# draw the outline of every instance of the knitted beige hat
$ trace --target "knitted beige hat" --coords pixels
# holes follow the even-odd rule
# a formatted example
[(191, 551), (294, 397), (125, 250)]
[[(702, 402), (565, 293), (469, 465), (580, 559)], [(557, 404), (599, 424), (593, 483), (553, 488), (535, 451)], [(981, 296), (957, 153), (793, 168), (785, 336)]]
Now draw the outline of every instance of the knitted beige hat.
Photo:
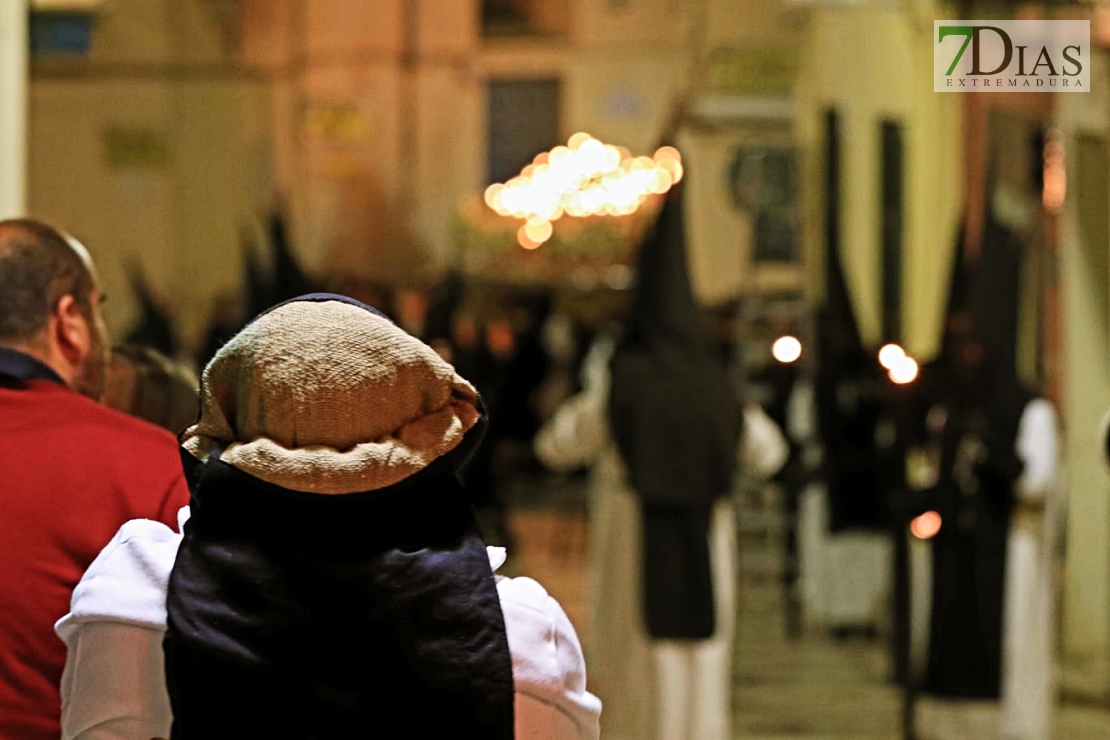
[(223, 461), (259, 479), (289, 489), (311, 493), (340, 494), (381, 489), (399, 482), (455, 448), (480, 418), (478, 393), (429, 347), (378, 314), (339, 296), (330, 301), (317, 297), (283, 304), (256, 319), (225, 345), (205, 368), (202, 379), (200, 420), (184, 433), (183, 447), (202, 461), (218, 448)]

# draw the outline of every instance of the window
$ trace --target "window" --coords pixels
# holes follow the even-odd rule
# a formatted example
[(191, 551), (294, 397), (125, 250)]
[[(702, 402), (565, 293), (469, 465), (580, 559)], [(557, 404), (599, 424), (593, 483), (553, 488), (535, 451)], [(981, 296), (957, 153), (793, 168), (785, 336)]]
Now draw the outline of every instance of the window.
[(569, 16), (570, 8), (568, 0), (483, 0), (481, 4), (481, 19), (483, 35), (487, 37), (522, 36), (542, 36), (565, 35), (569, 26)]
[(533, 80), (493, 80), (488, 85), (488, 102), (487, 174), (489, 182), (503, 182), (516, 175), (541, 152), (549, 150), (560, 143), (559, 128), (559, 81), (555, 79)]

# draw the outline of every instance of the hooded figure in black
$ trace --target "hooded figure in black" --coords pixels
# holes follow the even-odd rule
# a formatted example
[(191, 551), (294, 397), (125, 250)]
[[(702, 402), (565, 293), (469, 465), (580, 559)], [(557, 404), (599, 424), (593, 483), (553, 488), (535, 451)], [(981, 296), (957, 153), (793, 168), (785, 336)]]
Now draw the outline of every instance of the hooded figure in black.
[(933, 540), (933, 597), (928, 665), (924, 689), (933, 695), (957, 698), (996, 699), (1000, 693), (1004, 591), (1010, 518), (1015, 499), (1014, 485), (1025, 467), (1015, 450), (1021, 417), (1034, 395), (1020, 384), (1015, 369), (1016, 315), (1020, 250), (1017, 236), (988, 214), (980, 258), (968, 304), (971, 310), (960, 310), (948, 317), (942, 355), (936, 369), (935, 401), (927, 425), (940, 452), (939, 478), (928, 503), (942, 516), (942, 527)]
[(126, 344), (152, 348), (167, 357), (174, 357), (178, 350), (177, 333), (171, 318), (159, 303), (139, 265), (131, 265), (128, 270), (128, 279), (139, 305), (139, 319), (126, 336)]
[(624, 334), (613, 356), (609, 414), (612, 432), (642, 510), (645, 620), (649, 635), (657, 639), (707, 639), (716, 632), (708, 539), (712, 505), (731, 490), (741, 421), (738, 402), (728, 382), (724, 364), (712, 341), (691, 292), (685, 245), (683, 209), (683, 187), (680, 183), (669, 191), (653, 231), (641, 246), (635, 291)]
[(371, 308), (340, 296), (318, 295), (295, 299), (262, 314), (222, 348), (204, 372), (201, 419), (184, 434), (183, 459), (193, 495), (190, 517), (169, 583), (165, 648), (167, 682), (174, 718), (172, 740), (236, 738), (511, 738), (513, 734), (513, 678), (503, 616), (488, 557), (457, 475), (481, 439), (486, 417), (478, 392), (432, 351)]
[(883, 412), (882, 383), (878, 363), (863, 347), (838, 253), (830, 247), (826, 269), (826, 298), (819, 315), (819, 366), (815, 385), (819, 426), (825, 451), (824, 463), (829, 495), (831, 532), (853, 529), (880, 529), (884, 523), (885, 503), (881, 482), (879, 452), (876, 448), (876, 430)]

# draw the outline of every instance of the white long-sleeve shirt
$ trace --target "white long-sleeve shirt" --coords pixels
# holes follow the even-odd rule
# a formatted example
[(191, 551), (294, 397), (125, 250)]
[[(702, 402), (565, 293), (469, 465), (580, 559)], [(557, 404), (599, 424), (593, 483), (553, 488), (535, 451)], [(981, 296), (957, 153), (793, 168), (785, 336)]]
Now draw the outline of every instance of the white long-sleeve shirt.
[[(169, 737), (172, 715), (165, 683), (162, 643), (166, 626), (166, 597), (168, 581), (182, 536), (159, 522), (136, 520), (126, 523), (95, 560), (74, 591), (70, 611), (54, 628), (69, 650), (61, 684), (63, 740), (146, 740)], [(576, 632), (559, 604), (533, 579), (495, 576), (508, 638), (515, 691), (515, 737), (531, 740), (597, 740), (601, 702), (586, 690), (585, 662)], [(494, 572), (504, 564), (506, 557), (503, 547), (487, 549)], [(178, 516), (182, 527), (190, 514), (186, 506)]]

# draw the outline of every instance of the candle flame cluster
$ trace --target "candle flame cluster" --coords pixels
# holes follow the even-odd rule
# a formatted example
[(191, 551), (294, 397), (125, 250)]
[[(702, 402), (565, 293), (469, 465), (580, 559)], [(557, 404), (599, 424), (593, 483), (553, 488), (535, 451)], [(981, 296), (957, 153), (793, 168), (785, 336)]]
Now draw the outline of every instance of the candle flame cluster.
[(879, 351), (879, 362), (887, 371), (892, 382), (901, 385), (912, 383), (917, 378), (919, 371), (918, 363), (906, 354), (903, 348), (896, 344), (886, 344)]
[(674, 147), (666, 146), (657, 149), (652, 157), (633, 157), (627, 148), (605, 144), (586, 133), (575, 133), (566, 143), (539, 155), (515, 177), (506, 182), (489, 185), (484, 194), (485, 203), (500, 215), (525, 220), (517, 234), (518, 244), (527, 249), (536, 249), (553, 236), (553, 223), (563, 216), (580, 217), (595, 215), (629, 215), (635, 212), (649, 195), (665, 193), (684, 176), (681, 155)]

